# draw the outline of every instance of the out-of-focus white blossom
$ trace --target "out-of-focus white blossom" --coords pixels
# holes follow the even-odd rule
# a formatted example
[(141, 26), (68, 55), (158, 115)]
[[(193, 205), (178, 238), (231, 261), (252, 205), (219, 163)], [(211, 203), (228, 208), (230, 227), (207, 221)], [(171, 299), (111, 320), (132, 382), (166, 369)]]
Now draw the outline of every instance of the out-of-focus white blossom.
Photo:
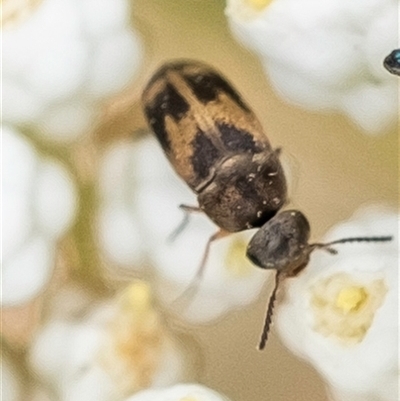
[(2, 138), (3, 154), (3, 177), (2, 210), (3, 245), (2, 296), (2, 306), (9, 306), (19, 304), (29, 300), (40, 292), (48, 281), (53, 269), (56, 243), (69, 227), (74, 217), (77, 202), (75, 190), (68, 173), (58, 164), (48, 159), (41, 158), (32, 146), (19, 133), (7, 126), (3, 126)]
[(14, 368), (7, 359), (2, 356), (0, 360), (0, 364), (1, 390), (1, 396), (2, 400), (7, 401), (19, 401), (21, 396), (21, 385), (20, 378)]
[(142, 391), (124, 401), (230, 401), (227, 397), (220, 394), (204, 386), (197, 384), (179, 384), (172, 387), (158, 390), (151, 389)]
[(2, 33), (3, 79), (3, 120), (14, 125), (33, 125), (42, 133), (58, 140), (71, 140), (91, 129), (99, 108), (100, 101), (120, 91), (131, 82), (137, 71), (140, 63), (142, 50), (136, 34), (129, 25), (130, 8), (127, 0), (44, 0), (30, 11), (30, 15), (17, 24), (10, 24), (5, 26)]
[(123, 141), (111, 147), (104, 156), (100, 171), (100, 178), (99, 182), (101, 198), (101, 204), (100, 213), (98, 219), (99, 225), (98, 234), (101, 247), (106, 256), (111, 260), (113, 264), (117, 263), (132, 268), (140, 268), (145, 255), (144, 244), (144, 240), (141, 234), (138, 220), (137, 211), (135, 208), (135, 199), (137, 188), (135, 187), (137, 174), (136, 169), (138, 163), (133, 159), (133, 149), (135, 145), (130, 142)]
[(251, 233), (237, 233), (212, 243), (204, 275), (194, 296), (185, 300), (185, 304), (172, 302), (186, 290), (195, 276), (204, 253), (207, 241), (218, 229), (204, 214), (193, 214), (187, 227), (175, 240), (171, 241), (170, 237), (183, 218), (183, 212), (178, 208), (179, 204), (197, 205), (196, 197), (172, 169), (156, 140), (151, 136), (133, 144), (123, 143), (118, 145), (106, 156), (102, 176), (103, 199), (105, 206), (100, 215), (100, 236), (104, 248), (114, 261), (136, 264), (138, 255), (145, 255), (154, 267), (159, 278), (159, 296), (164, 300), (164, 304), (178, 312), (187, 320), (193, 322), (207, 322), (219, 317), (227, 311), (250, 303), (256, 299), (269, 274), (252, 265), (245, 257), (246, 247)]
[(395, 126), (398, 115), (398, 98), (397, 81), (383, 68), (383, 60), (397, 44), (398, 36), (398, 2), (394, 0), (357, 0), (350, 3), (345, 0), (228, 0), (226, 12), (232, 30), (240, 41), (254, 51), (260, 57), (266, 72), (277, 91), (287, 100), (312, 109), (341, 112), (358, 124), (367, 132), (373, 134)]
[(112, 401), (126, 397), (143, 388), (167, 386), (188, 379), (191, 369), (188, 365), (182, 344), (169, 332), (153, 305), (149, 286), (143, 282), (135, 282), (126, 288), (116, 300), (98, 305), (94, 310), (75, 312), (70, 316), (54, 318), (46, 323), (38, 334), (32, 346), (30, 358), (31, 366), (45, 384), (52, 388), (60, 401)]
[(338, 400), (345, 401), (393, 401), (399, 398), (399, 346), (398, 342), (399, 326), (398, 306), (399, 230), (399, 217), (395, 212), (375, 207), (362, 210), (350, 220), (334, 228), (323, 241), (325, 242), (348, 237), (385, 236), (391, 235), (395, 238), (389, 242), (362, 242), (337, 245), (338, 255), (331, 255), (321, 250), (315, 251), (307, 268), (297, 277), (286, 280), (283, 300), (278, 303), (275, 319), (282, 338), (289, 348), (312, 364), (327, 380)]

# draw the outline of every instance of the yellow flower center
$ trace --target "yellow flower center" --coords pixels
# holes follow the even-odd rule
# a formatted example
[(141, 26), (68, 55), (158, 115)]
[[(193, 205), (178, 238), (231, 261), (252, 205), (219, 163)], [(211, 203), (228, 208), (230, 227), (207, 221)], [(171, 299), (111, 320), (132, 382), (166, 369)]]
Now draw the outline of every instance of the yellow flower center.
[(313, 325), (313, 329), (320, 334), (327, 337), (335, 337), (347, 346), (361, 342), (367, 333), (372, 324), (377, 311), (383, 303), (387, 292), (387, 288), (383, 279), (377, 279), (361, 283), (356, 281), (354, 277), (346, 273), (337, 273), (327, 278), (320, 280), (313, 285), (310, 289), (311, 298), (310, 298), (314, 321)]
[(137, 313), (143, 313), (147, 311), (151, 310), (152, 304), (151, 288), (146, 282), (142, 281), (136, 281), (125, 289), (121, 296), (121, 305), (123, 309), (128, 310), (134, 311)]
[(245, 3), (253, 8), (258, 11), (261, 11), (267, 7), (272, 1), (273, 0), (244, 0)]
[(153, 305), (150, 285), (142, 281), (135, 281), (124, 290), (116, 300), (114, 314), (108, 323), (107, 332), (104, 343), (99, 352), (100, 361), (103, 368), (112, 376), (121, 392), (128, 394), (151, 385), (155, 373), (159, 365), (159, 360), (165, 347), (171, 347), (172, 345), (168, 331), (163, 325), (156, 310)]
[(227, 5), (225, 10), (226, 14), (234, 19), (242, 21), (249, 21), (258, 18), (263, 12), (272, 2), (274, 0), (227, 0)]
[(235, 238), (230, 242), (226, 256), (225, 261), (225, 266), (228, 271), (230, 275), (237, 277), (245, 277), (250, 275), (254, 266), (247, 260), (246, 256), (247, 243), (244, 239), (239, 236)]
[(344, 288), (340, 291), (337, 297), (336, 302), (336, 306), (346, 314), (353, 311), (357, 311), (365, 304), (368, 297), (367, 293), (363, 287), (349, 286), (351, 287)]

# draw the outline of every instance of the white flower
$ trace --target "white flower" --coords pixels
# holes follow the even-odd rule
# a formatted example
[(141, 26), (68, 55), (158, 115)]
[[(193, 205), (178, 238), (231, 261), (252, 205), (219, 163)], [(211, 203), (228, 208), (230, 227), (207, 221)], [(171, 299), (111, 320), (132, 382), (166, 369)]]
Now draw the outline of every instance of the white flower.
[(3, 151), (3, 205), (3, 240), (2, 305), (7, 306), (20, 304), (29, 300), (40, 292), (50, 278), (54, 264), (54, 260), (57, 242), (68, 228), (74, 217), (77, 201), (74, 187), (68, 174), (61, 166), (50, 160), (41, 158), (27, 140), (9, 127), (4, 126), (2, 139)]
[(257, 298), (269, 274), (253, 266), (245, 257), (246, 248), (251, 232), (233, 234), (212, 243), (211, 248), (203, 277), (194, 296), (176, 303), (172, 302), (181, 295), (189, 286), (196, 273), (204, 253), (207, 241), (219, 229), (203, 214), (194, 214), (185, 230), (173, 242), (169, 238), (183, 218), (183, 212), (178, 208), (179, 204), (197, 205), (196, 197), (172, 169), (156, 140), (150, 137), (132, 145), (121, 143), (106, 158), (108, 167), (103, 170), (103, 197), (106, 207), (101, 216), (100, 236), (104, 247), (114, 260), (134, 263), (138, 261), (133, 251), (130, 255), (128, 249), (137, 249), (136, 255), (140, 255), (140, 249), (144, 249), (159, 278), (159, 294), (166, 304), (187, 320), (193, 322), (208, 322), (219, 317), (231, 309), (251, 303)]
[(89, 131), (99, 110), (98, 103), (105, 98), (120, 91), (130, 82), (137, 72), (141, 56), (141, 45), (136, 35), (129, 27), (129, 5), (127, 0), (103, 0), (99, 2), (95, 0), (44, 0), (31, 9), (28, 17), (16, 24), (5, 24), (2, 32), (3, 56), (3, 119), (8, 123), (19, 125), (31, 124), (44, 134), (60, 140), (70, 140)]
[(311, 363), (327, 380), (338, 400), (391, 401), (397, 399), (399, 378), (398, 341), (398, 315), (399, 217), (393, 212), (375, 208), (366, 208), (358, 213), (354, 218), (334, 228), (326, 238), (324, 242), (347, 237), (386, 236), (391, 235), (395, 238), (389, 242), (360, 242), (337, 245), (338, 254), (334, 256), (322, 251), (315, 251), (307, 268), (297, 277), (286, 280), (286, 289), (283, 301), (278, 303), (275, 321), (285, 344), (297, 354)]
[(259, 56), (272, 83), (280, 94), (291, 102), (313, 109), (342, 112), (358, 124), (366, 131), (373, 134), (395, 126), (398, 114), (397, 105), (397, 81), (383, 68), (383, 60), (397, 44), (398, 32), (398, 2), (394, 0), (379, 0), (361, 1), (331, 0), (320, 1), (314, 0), (229, 0), (226, 11), (232, 30), (239, 39)]
[(21, 386), (21, 379), (12, 365), (7, 359), (2, 356), (0, 361), (1, 363), (0, 367), (1, 371), (0, 378), (1, 376), (1, 396), (4, 401), (19, 401), (21, 396), (22, 391)]
[(132, 268), (140, 268), (143, 261), (145, 252), (143, 239), (140, 231), (135, 202), (135, 181), (136, 169), (138, 162), (133, 158), (134, 146), (131, 142), (121, 142), (111, 147), (104, 156), (100, 171), (99, 182), (101, 201), (100, 212), (98, 218), (98, 239), (102, 250), (113, 265), (118, 264)]
[[(149, 387), (168, 386), (186, 379), (190, 376), (190, 368), (185, 357), (182, 345), (168, 330), (152, 304), (150, 288), (145, 282), (135, 282), (126, 288), (115, 301), (101, 304), (89, 311), (85, 307), (80, 311), (75, 311), (72, 316), (54, 318), (45, 324), (35, 340), (31, 350), (30, 361), (34, 370), (44, 382), (54, 390), (59, 400), (112, 401), (125, 397), (141, 389)], [(68, 298), (74, 297), (76, 303), (75, 294), (71, 293)]]
[(151, 389), (142, 391), (124, 401), (229, 401), (228, 398), (204, 386), (197, 384), (181, 384), (168, 388), (156, 390)]

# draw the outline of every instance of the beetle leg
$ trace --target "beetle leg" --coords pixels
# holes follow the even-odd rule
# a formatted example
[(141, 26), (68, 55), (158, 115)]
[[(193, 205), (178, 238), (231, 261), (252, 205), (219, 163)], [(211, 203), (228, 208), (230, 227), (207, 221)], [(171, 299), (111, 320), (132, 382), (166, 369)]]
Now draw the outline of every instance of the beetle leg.
[(232, 233), (225, 230), (221, 229), (215, 233), (211, 236), (207, 242), (203, 256), (200, 264), (192, 283), (196, 284), (196, 282), (200, 282), (203, 275), (208, 257), (210, 250), (212, 242), (218, 239), (219, 239), (223, 238)]
[(183, 293), (176, 298), (172, 303), (176, 303), (184, 299), (189, 299), (193, 298), (196, 294), (204, 274), (205, 269), (211, 246), (212, 242), (218, 239), (224, 238), (226, 236), (232, 234), (229, 232), (221, 229), (215, 233), (211, 236), (207, 242), (201, 262), (198, 268), (194, 277), (187, 288), (185, 289)]
[(181, 204), (179, 207), (184, 213), (183, 219), (182, 220), (179, 224), (172, 232), (168, 237), (168, 242), (171, 242), (175, 241), (178, 236), (183, 232), (189, 222), (191, 212), (192, 213), (196, 213), (203, 212), (203, 211), (200, 207)]

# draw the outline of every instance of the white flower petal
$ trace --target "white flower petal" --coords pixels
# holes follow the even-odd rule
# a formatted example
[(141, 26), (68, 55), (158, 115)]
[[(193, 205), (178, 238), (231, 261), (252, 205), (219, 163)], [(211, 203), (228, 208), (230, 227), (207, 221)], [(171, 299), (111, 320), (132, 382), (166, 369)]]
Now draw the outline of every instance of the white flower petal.
[[(132, 158), (134, 162), (134, 167), (135, 179), (140, 183), (146, 184), (147, 182), (157, 180), (162, 182), (175, 174), (171, 165), (168, 161), (164, 152), (154, 136), (150, 134), (145, 138), (134, 144)], [(175, 181), (182, 182), (178, 177)], [(184, 183), (181, 188), (185, 187)], [(180, 192), (184, 192), (181, 189)]]
[(124, 206), (127, 202), (126, 199), (129, 199), (134, 196), (133, 188), (126, 183), (127, 180), (134, 180), (136, 166), (132, 154), (134, 147), (131, 142), (123, 141), (110, 146), (104, 156), (100, 167), (99, 184), (101, 193), (102, 201), (106, 203), (110, 203), (121, 202)]
[(396, 84), (361, 84), (348, 92), (342, 99), (342, 111), (347, 114), (367, 132), (371, 134), (376, 134), (392, 127), (397, 120), (397, 98), (398, 94)]
[(33, 228), (33, 217), (30, 208), (29, 194), (21, 194), (16, 191), (8, 190), (2, 195), (2, 232), (3, 236), (2, 245), (3, 250), (2, 257), (6, 262), (12, 255), (16, 253), (23, 243), (27, 241), (28, 237), (31, 233)]
[(2, 166), (3, 170), (3, 189), (13, 188), (15, 190), (19, 192), (23, 192), (31, 181), (36, 167), (36, 153), (29, 143), (15, 133), (17, 132), (5, 125), (2, 130), (3, 162)]
[(51, 162), (46, 161), (41, 163), (38, 172), (38, 177), (35, 189), (35, 200), (37, 217), (40, 228), (43, 232), (52, 237), (60, 236), (68, 227), (74, 216), (77, 204), (77, 198), (73, 184), (66, 171), (58, 165)]
[(143, 252), (144, 246), (142, 237), (138, 227), (138, 223), (136, 218), (129, 210), (125, 210), (115, 205), (102, 207), (99, 218), (99, 238), (100, 244), (108, 257), (115, 262), (125, 265), (139, 267), (144, 257)]
[[(177, 177), (169, 177), (174, 179), (162, 180), (156, 180), (137, 186), (136, 203), (138, 216), (140, 220), (144, 234), (146, 235), (151, 244), (165, 244), (168, 238), (178, 226), (181, 222), (184, 216), (184, 212), (178, 208), (180, 204), (185, 204), (195, 206), (197, 203), (194, 196)], [(197, 213), (189, 218), (193, 221), (203, 221), (203, 227), (207, 227), (213, 231), (208, 231), (209, 235), (216, 231), (216, 227), (212, 223), (204, 222), (204, 215), (202, 219), (198, 219), (199, 215)]]
[(101, 44), (96, 50), (93, 56), (92, 63), (92, 68), (88, 91), (94, 96), (98, 97), (112, 94), (125, 88), (131, 82), (134, 77), (133, 73), (138, 70), (142, 52), (141, 43), (129, 30), (125, 30), (103, 38)]
[(79, 137), (80, 135), (89, 133), (93, 125), (93, 121), (99, 114), (92, 105), (83, 101), (68, 101), (64, 103), (51, 105), (46, 110), (41, 116), (40, 121), (36, 122), (41, 133), (46, 136), (57, 140), (72, 141)]
[(62, 400), (69, 401), (102, 401), (113, 400), (114, 387), (111, 378), (99, 367), (95, 366), (95, 367), (79, 370), (75, 379), (65, 390), (65, 394)]
[(3, 156), (3, 195), (2, 202), (3, 256), (5, 259), (15, 252), (18, 248), (26, 239), (32, 228), (33, 222), (33, 217), (31, 214), (30, 195), (37, 166), (36, 154), (31, 146), (8, 127), (4, 125), (2, 134)]
[(3, 119), (8, 123), (15, 124), (21, 124), (38, 118), (45, 107), (45, 102), (37, 96), (32, 90), (22, 83), (17, 81), (13, 78), (9, 79), (5, 78), (2, 83), (2, 95), (4, 100), (2, 106)]
[(55, 379), (64, 374), (66, 361), (69, 359), (70, 347), (68, 345), (71, 338), (71, 325), (65, 321), (56, 321), (51, 324), (46, 325), (35, 338), (33, 345), (30, 351), (30, 360), (34, 369), (40, 372), (44, 375)]
[(37, 295), (49, 281), (52, 271), (54, 261), (53, 258), (53, 250), (54, 244), (41, 237), (37, 236), (29, 240), (19, 251), (14, 257), (8, 259), (4, 265), (2, 275), (3, 281), (2, 290), (2, 306), (14, 306), (26, 302)]
[(37, 296), (49, 280), (53, 268), (57, 241), (64, 233), (73, 220), (77, 202), (74, 187), (67, 173), (61, 166), (47, 160), (40, 160), (39, 155), (24, 137), (6, 125), (3, 130), (4, 161), (3, 168), (4, 177), (3, 184), (3, 255), (4, 259), (3, 272), (3, 305), (8, 306), (26, 302), (31, 298)]
[(152, 387), (162, 387), (167, 386), (175, 382), (180, 378), (188, 376), (187, 375), (184, 369), (188, 368), (182, 363), (182, 355), (178, 353), (176, 347), (172, 346), (167, 346), (164, 350), (159, 362), (159, 366), (153, 377)]
[(138, 393), (124, 401), (181, 401), (185, 400), (196, 401), (230, 401), (226, 397), (204, 386), (197, 384), (180, 384), (169, 388), (154, 390), (145, 390)]
[(91, 35), (95, 37), (99, 36), (108, 35), (126, 25), (129, 19), (130, 11), (128, 2), (121, 0), (102, 0), (101, 4), (96, 0), (81, 0), (77, 2), (83, 11), (83, 25), (86, 31)]
[(134, 152), (132, 143), (124, 141), (110, 147), (104, 156), (100, 171), (100, 180), (101, 206), (98, 219), (99, 221), (99, 229), (98, 233), (100, 244), (108, 258), (119, 264), (130, 266), (140, 267), (144, 257), (144, 253), (145, 243), (133, 202), (136, 190), (135, 186), (136, 166), (135, 159), (132, 155)]

